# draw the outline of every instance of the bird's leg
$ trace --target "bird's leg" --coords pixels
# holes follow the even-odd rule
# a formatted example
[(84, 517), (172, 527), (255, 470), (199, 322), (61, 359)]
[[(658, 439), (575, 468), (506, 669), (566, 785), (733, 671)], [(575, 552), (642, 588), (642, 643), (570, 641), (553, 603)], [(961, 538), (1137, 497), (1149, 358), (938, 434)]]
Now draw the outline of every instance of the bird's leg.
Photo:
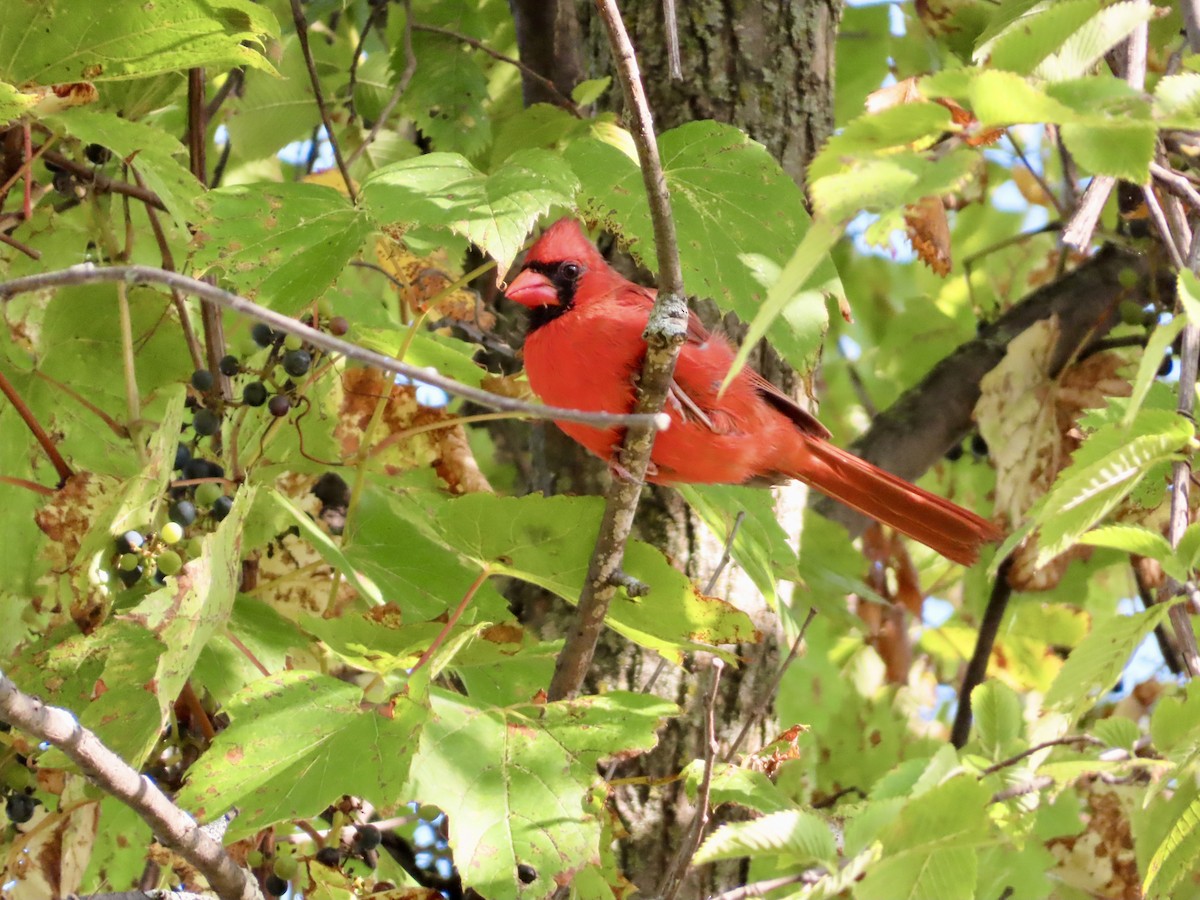
[(631, 599), (638, 599), (650, 594), (650, 586), (620, 569), (619, 569), (609, 577), (609, 583), (618, 588), (624, 588)]
[[(614, 459), (608, 462), (608, 466), (610, 473), (614, 478), (627, 482), (639, 482), (618, 460)], [(653, 462), (648, 462), (645, 474), (648, 478), (657, 475), (657, 468)]]

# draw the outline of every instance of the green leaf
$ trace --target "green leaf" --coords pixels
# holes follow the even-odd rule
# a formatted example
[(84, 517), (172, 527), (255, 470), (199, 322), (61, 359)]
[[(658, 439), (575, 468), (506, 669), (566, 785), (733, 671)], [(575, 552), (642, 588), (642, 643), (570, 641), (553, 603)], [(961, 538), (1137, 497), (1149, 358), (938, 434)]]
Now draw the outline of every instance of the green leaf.
[(837, 849), (828, 824), (817, 815), (803, 810), (794, 809), (772, 813), (750, 821), (725, 824), (712, 833), (694, 855), (693, 864), (698, 865), (723, 860), (749, 857), (753, 859), (765, 856), (779, 857), (786, 866), (798, 868), (817, 863), (833, 866), (837, 857)]
[[(735, 803), (761, 813), (773, 813), (788, 810), (794, 810), (796, 806), (775, 783), (762, 772), (727, 763), (715, 763), (712, 772), (710, 786), (710, 803), (714, 808), (727, 803)], [(703, 777), (704, 760), (695, 760), (684, 769), (682, 773), (689, 798), (694, 800), (698, 794), (699, 785)]]
[(255, 160), (272, 157), (290, 141), (311, 139), (313, 130), (321, 121), (305, 63), (296, 36), (290, 35), (280, 43), (279, 73), (251, 70), (246, 72), (241, 90), (227, 100), (222, 110), (227, 127), (232, 156), (243, 160)]
[(1200, 322), (1200, 279), (1189, 269), (1183, 269), (1178, 273), (1177, 288), (1179, 298), (1187, 319), (1193, 322)]
[(1168, 541), (1157, 531), (1134, 525), (1109, 525), (1100, 527), (1086, 533), (1079, 538), (1080, 543), (1092, 546), (1108, 547), (1136, 555), (1152, 558), (1162, 563), (1168, 574), (1180, 581), (1187, 581), (1187, 569), (1180, 565)]
[(209, 749), (189, 770), (188, 781), (176, 800), (201, 821), (211, 821), (235, 806), (241, 810), (226, 834), (226, 840), (236, 840), (279, 821), (312, 817), (345, 793), (365, 798), (379, 807), (397, 804), (416, 748), (413, 736), (419, 733), (428, 713), (424, 704), (401, 694), (390, 706), (363, 708), (361, 687), (312, 672), (288, 671), (259, 680), (234, 696), (226, 708), (232, 724), (218, 735)]
[[(802, 192), (765, 149), (736, 128), (712, 122), (692, 122), (661, 134), (659, 144), (665, 177), (670, 190), (686, 289), (690, 294), (713, 299), (721, 309), (736, 312), (743, 321), (750, 322), (810, 226)], [(657, 270), (652, 227), (638, 163), (611, 144), (595, 139), (571, 143), (566, 154), (582, 182), (581, 203), (584, 213), (623, 237), (630, 252), (651, 271)], [(841, 295), (842, 289), (831, 261), (825, 257), (805, 291), (790, 298), (783, 315), (769, 331), (773, 344), (795, 368), (806, 368), (814, 364), (827, 321), (824, 294)]]
[(1133, 120), (1114, 120), (1101, 125), (1065, 124), (1061, 129), (1065, 144), (1080, 164), (1095, 174), (1106, 175), (1140, 184), (1149, 180), (1149, 164), (1153, 159), (1157, 130), (1153, 122)]
[(1197, 861), (1200, 857), (1200, 798), (1195, 798), (1176, 820), (1174, 825), (1154, 853), (1146, 870), (1142, 893), (1149, 897), (1169, 896), (1183, 878), (1194, 873)]
[[(480, 67), (476, 53), (460, 42), (430, 33), (415, 32), (410, 36), (417, 66), (397, 108), (415, 124), (436, 151), (457, 152), (475, 159), (491, 142), (491, 122), (484, 105), (488, 98), (488, 81)], [(396, 41), (391, 67), (396, 74), (405, 72), (405, 41)]]
[(1062, 48), (1065, 41), (1101, 9), (1101, 0), (1060, 0), (1027, 14), (991, 43), (989, 65), (999, 70), (1007, 70), (1029, 76), (1042, 61)]
[(1160, 78), (1154, 89), (1153, 112), (1154, 118), (1159, 127), (1177, 128), (1185, 130), (1195, 130), (1200, 128), (1200, 73), (1184, 73)]
[(195, 204), (202, 191), (202, 187), (191, 172), (176, 157), (185, 152), (180, 142), (160, 129), (142, 123), (129, 121), (111, 113), (82, 108), (76, 108), (45, 119), (47, 123), (62, 130), (85, 144), (99, 144), (129, 162), (142, 175), (147, 187), (157, 194), (181, 228), (186, 228), (189, 221), (195, 218)]
[(1133, 751), (1136, 743), (1143, 735), (1142, 731), (1136, 722), (1126, 717), (1117, 715), (1097, 721), (1092, 727), (1091, 732), (1097, 738), (1103, 741), (1110, 747)]
[(810, 165), (809, 180), (815, 180), (840, 172), (848, 157), (871, 157), (884, 155), (885, 151), (933, 140), (953, 128), (950, 110), (941, 104), (930, 102), (915, 102), (890, 107), (879, 112), (862, 115), (848, 123), (844, 129), (830, 138)]
[[(1158, 374), (1164, 355), (1182, 330), (1190, 316), (1176, 316), (1168, 323), (1158, 325), (1150, 336), (1140, 360), (1129, 399), (1127, 408), (1122, 420), (1123, 425), (1128, 426), (1132, 424)], [(1185, 269), (1181, 274), (1181, 293), (1183, 292), (1182, 279), (1183, 273), (1192, 274)]]
[(1066, 40), (1059, 50), (1042, 61), (1033, 72), (1035, 76), (1052, 82), (1079, 77), (1085, 74), (1111, 49), (1123, 41), (1139, 26), (1149, 21), (1156, 13), (1155, 7), (1147, 0), (1125, 0), (1108, 6), (1101, 10)]
[(552, 209), (571, 206), (579, 184), (560, 156), (546, 150), (523, 150), (512, 153), (491, 175), (479, 172), (465, 157), (450, 153), (433, 153), (385, 166), (364, 180), (361, 198), (374, 217), (382, 223), (444, 227), (467, 238), (497, 260), (501, 273), (508, 269), (537, 220)]
[(1169, 410), (1143, 409), (1131, 429), (1106, 424), (1092, 433), (1075, 454), (1071, 465), (1061, 472), (1053, 487), (1038, 508), (1034, 519), (1040, 528), (1038, 564), (1042, 564), (1065, 550), (1127, 496), (1137, 485), (1139, 479), (1158, 463), (1170, 460), (1193, 439), (1194, 425)]
[(935, 159), (915, 152), (898, 152), (887, 156), (852, 161), (839, 172), (814, 181), (811, 188), (814, 204), (819, 214), (835, 222), (844, 222), (860, 211), (891, 211), (927, 196), (950, 193), (960, 189), (976, 176), (978, 160), (974, 152), (961, 149)]
[(608, 89), (612, 81), (611, 75), (599, 78), (582, 81), (574, 87), (571, 93), (571, 99), (580, 106), (588, 105), (597, 101)]
[(1080, 117), (1077, 112), (1050, 96), (1046, 91), (1014, 73), (988, 69), (984, 70), (954, 70), (935, 74), (921, 80), (921, 90), (928, 97), (948, 96), (958, 100), (971, 109), (983, 126), (1001, 126), (1033, 122), (1060, 124), (1077, 121)]
[(1180, 750), (1189, 750), (1195, 747), (1200, 730), (1200, 691), (1193, 688), (1185, 691), (1182, 696), (1164, 696), (1156, 703), (1150, 719), (1150, 733), (1154, 746), (1159, 752), (1173, 755)]
[(770, 604), (775, 606), (779, 581), (796, 581), (799, 577), (797, 554), (775, 512), (775, 500), (770, 491), (734, 485), (678, 485), (677, 489), (718, 540), (727, 541), (739, 513), (746, 513), (731, 545), (731, 556), (748, 575)]
[(157, 0), (149, 4), (36, 4), (23, 10), (23, 14), (6, 16), (0, 26), (0, 77), (13, 83), (49, 84), (133, 78), (203, 66), (226, 68), (249, 66), (271, 70), (270, 64), (253, 46), (262, 44), (264, 38), (278, 35), (278, 25), (266, 7), (244, 0)]
[(676, 706), (650, 696), (615, 691), (572, 701), (498, 709), (480, 709), (463, 697), (437, 690), (432, 693), (432, 715), (420, 734), (419, 750), (413, 765), (412, 795), (441, 808), (448, 816), (450, 846), (463, 880), (488, 897), (517, 897), (525, 890), (518, 879), (518, 864), (528, 865), (538, 872), (534, 889), (541, 895), (552, 892), (554, 883), (569, 883), (571, 875), (600, 852), (602, 809), (592, 797), (598, 761), (613, 754), (651, 749), (661, 719), (675, 714)]
[(23, 93), (13, 85), (0, 80), (0, 124), (6, 124), (22, 115), (32, 106), (36, 103), (36, 95)]
[(977, 686), (971, 693), (971, 707), (976, 728), (985, 753), (998, 760), (1008, 744), (1019, 737), (1023, 729), (1023, 718), (1020, 697), (1007, 685), (994, 679)]
[(1045, 708), (1057, 707), (1074, 721), (1115, 684), (1126, 662), (1143, 639), (1166, 617), (1170, 604), (1163, 604), (1146, 611), (1127, 616), (1115, 615), (1096, 625), (1088, 636), (1071, 652), (1045, 697)]
[(238, 293), (281, 312), (293, 313), (322, 295), (362, 245), (370, 230), (368, 222), (339, 191), (321, 185), (294, 183), (270, 184), (228, 186), (208, 193), (198, 204), (203, 213), (194, 240), (193, 265), (201, 272), (216, 268), (224, 272), (224, 280)]

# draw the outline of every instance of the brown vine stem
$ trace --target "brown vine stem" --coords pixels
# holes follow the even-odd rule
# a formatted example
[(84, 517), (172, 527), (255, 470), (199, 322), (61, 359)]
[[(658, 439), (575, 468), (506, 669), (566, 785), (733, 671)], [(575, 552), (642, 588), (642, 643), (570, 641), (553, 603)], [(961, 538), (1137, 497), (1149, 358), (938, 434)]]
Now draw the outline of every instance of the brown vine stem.
[(1000, 564), (980, 626), (972, 656), (963, 677), (958, 696), (958, 706), (950, 737), (953, 747), (960, 749), (968, 742), (972, 722), (971, 691), (985, 680), (992, 649), (1013, 590), (1007, 579), (1013, 560), (1011, 555)]
[(161, 211), (168, 211), (165, 205), (154, 192), (123, 181), (111, 179), (94, 171), (91, 167), (76, 162), (54, 151), (45, 151), (42, 156), (46, 161), (68, 172), (81, 182), (89, 184), (99, 193), (113, 193), (127, 195)]
[(94, 733), (83, 727), (69, 710), (48, 706), (19, 690), (13, 682), (0, 671), (0, 719), (58, 748), (73, 761), (90, 781), (132, 809), (149, 825), (160, 842), (177, 853), (200, 872), (222, 900), (263, 900), (257, 882), (249, 871), (239, 867), (220, 843), (212, 838), (186, 813), (173, 804), (149, 778), (141, 775), (101, 742)]
[(351, 152), (346, 161), (347, 167), (358, 159), (375, 140), (394, 109), (407, 90), (416, 71), (417, 62), (412, 43), (412, 19), (411, 0), (404, 0), (405, 18), (405, 26), (402, 39), (405, 52), (405, 66), (388, 100), (380, 112), (362, 143)]
[(9, 476), (0, 475), (0, 484), (5, 484), (26, 489), (38, 494), (45, 496), (53, 496), (57, 492), (53, 488), (25, 479)]
[(1086, 744), (1094, 746), (1105, 746), (1104, 742), (1094, 737), (1085, 734), (1083, 735), (1069, 736), (1045, 741), (1024, 750), (982, 770), (979, 776), (980, 779), (1017, 763), (1046, 749), (1058, 746), (1069, 746), (1079, 744)]
[[(636, 145), (655, 234), (655, 247), (659, 264), (658, 292), (644, 336), (648, 345), (640, 378), (636, 414), (660, 413), (685, 336), (688, 313), (669, 194), (657, 146), (652, 117), (633, 48), (615, 0), (595, 0), (605, 26), (631, 121), (631, 134)], [(654, 430), (637, 424), (628, 429), (617, 461), (630, 478), (615, 478), (608, 491), (600, 530), (583, 586), (575, 618), (558, 658), (548, 697), (555, 701), (575, 695), (580, 689), (592, 660), (607, 610), (618, 585), (637, 588), (620, 569), (633, 522), (653, 444)]]
[(434, 371), (413, 366), (393, 357), (373, 351), (318, 330), (209, 283), (173, 272), (146, 266), (120, 266), (98, 267), (88, 263), (67, 268), (0, 282), (0, 301), (24, 293), (85, 284), (125, 282), (132, 284), (156, 284), (207, 300), (217, 305), (264, 322), (279, 331), (296, 335), (312, 345), (382, 371), (399, 373), (492, 409), (521, 414), (533, 419), (570, 421), (601, 427), (623, 427), (645, 429), (665, 428), (669, 423), (668, 416), (660, 413), (611, 414), (548, 406), (520, 401), (457, 382)]
[(656, 894), (662, 900), (674, 900), (680, 889), (691, 859), (699, 846), (711, 815), (710, 801), (711, 783), (717, 750), (717, 742), (715, 728), (715, 708), (724, 662), (717, 656), (712, 661), (712, 675), (710, 688), (706, 696), (704, 727), (705, 735), (704, 766), (700, 784), (697, 791), (696, 812), (687, 832), (666, 872)]
[(0, 371), (0, 390), (13, 406), (46, 454), (58, 474), (60, 488), (73, 475), (73, 471), (59, 452), (57, 446), (25, 403), (15, 388), (2, 371)]
[(429, 660), (443, 643), (478, 591), (483, 585), (491, 574), (490, 567), (484, 566), (477, 577), (467, 589), (456, 608), (450, 615), (443, 627), (430, 645), (422, 654), (409, 672), (410, 676), (422, 668)]
[(339, 171), (345, 183), (346, 191), (352, 203), (357, 203), (356, 192), (345, 161), (338, 143), (323, 92), (309, 42), (308, 24), (303, 11), (300, 0), (291, 0), (291, 8), (297, 35), (321, 118)]

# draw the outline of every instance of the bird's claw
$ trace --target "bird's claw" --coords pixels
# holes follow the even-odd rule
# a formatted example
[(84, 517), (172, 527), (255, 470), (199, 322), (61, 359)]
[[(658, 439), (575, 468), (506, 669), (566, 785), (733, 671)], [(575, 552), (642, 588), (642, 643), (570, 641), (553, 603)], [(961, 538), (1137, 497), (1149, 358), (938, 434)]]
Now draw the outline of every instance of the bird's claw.
[[(608, 465), (611, 476), (624, 482), (637, 483), (642, 483), (644, 479), (636, 479), (621, 463), (616, 460), (611, 460)], [(653, 477), (657, 472), (657, 468), (652, 462), (648, 462), (646, 468), (645, 477)]]

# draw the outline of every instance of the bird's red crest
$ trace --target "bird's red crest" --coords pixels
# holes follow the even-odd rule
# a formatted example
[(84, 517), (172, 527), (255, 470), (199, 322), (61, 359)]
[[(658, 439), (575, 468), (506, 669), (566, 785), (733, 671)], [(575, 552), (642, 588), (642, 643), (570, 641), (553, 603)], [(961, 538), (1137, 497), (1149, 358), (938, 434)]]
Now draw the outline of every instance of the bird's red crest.
[(577, 220), (566, 216), (548, 227), (530, 249), (525, 261), (553, 263), (569, 260), (574, 260), (592, 265), (603, 264), (603, 259), (594, 245), (586, 236)]

